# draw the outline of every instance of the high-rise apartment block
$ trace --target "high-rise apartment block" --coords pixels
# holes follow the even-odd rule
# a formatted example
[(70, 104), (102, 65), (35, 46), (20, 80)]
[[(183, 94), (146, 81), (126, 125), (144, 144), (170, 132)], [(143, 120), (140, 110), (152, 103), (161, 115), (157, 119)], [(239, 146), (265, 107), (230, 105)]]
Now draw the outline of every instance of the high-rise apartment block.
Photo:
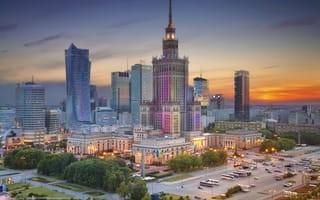
[(234, 82), (235, 94), (234, 92), (235, 110), (235, 120), (240, 121), (249, 121), (249, 102), (250, 104), (249, 93), (250, 88), (249, 85), (249, 72), (247, 71), (241, 70), (235, 72)]
[(25, 143), (43, 144), (44, 133), (46, 132), (45, 123), (45, 89), (43, 85), (37, 84), (32, 81), (32, 82), (17, 84), (16, 91), (16, 118), (18, 127), (22, 127), (24, 134), (24, 139)]
[(69, 48), (65, 50), (66, 77), (67, 81), (67, 102), (66, 106), (67, 122), (67, 127), (73, 127), (78, 125), (76, 124), (88, 123), (92, 122), (91, 108), (90, 101), (90, 75), (91, 63), (89, 59), (89, 50), (85, 49), (81, 49), (77, 48), (74, 44), (71, 44)]
[(129, 70), (124, 72), (112, 72), (112, 91), (111, 108), (120, 113), (126, 112), (130, 112), (130, 74)]
[(153, 70), (152, 66), (144, 65), (140, 64), (136, 64), (131, 67), (131, 82), (130, 86), (131, 94), (131, 110), (132, 124), (135, 125), (139, 125), (140, 123), (140, 103), (148, 101), (152, 101), (153, 95)]

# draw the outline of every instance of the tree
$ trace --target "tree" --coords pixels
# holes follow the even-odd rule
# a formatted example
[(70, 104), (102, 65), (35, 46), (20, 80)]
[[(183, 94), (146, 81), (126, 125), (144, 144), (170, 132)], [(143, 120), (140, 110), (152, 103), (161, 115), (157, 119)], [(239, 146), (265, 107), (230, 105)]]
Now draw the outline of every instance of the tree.
[(45, 155), (43, 151), (38, 149), (30, 148), (26, 149), (23, 149), (10, 151), (6, 156), (4, 160), (4, 163), (7, 167), (15, 169), (32, 169), (36, 168), (39, 162), (43, 159)]
[(277, 151), (284, 150), (289, 150), (295, 147), (295, 145), (296, 145), (294, 140), (285, 138), (281, 138), (276, 140), (267, 139), (263, 141), (260, 147), (260, 152), (271, 153), (273, 153)]
[(146, 186), (146, 184), (143, 180), (137, 179), (136, 178), (134, 183), (133, 181), (133, 185), (130, 192), (131, 200), (140, 200), (146, 195), (148, 190)]
[(116, 191), (119, 195), (121, 197), (124, 199), (127, 199), (129, 197), (131, 184), (127, 184), (124, 182), (122, 182), (119, 187), (118, 187)]
[(262, 133), (262, 137), (263, 136), (267, 139), (273, 139), (274, 137), (274, 135), (270, 130), (266, 129), (260, 129), (259, 132)]
[(105, 160), (97, 159), (89, 159), (71, 163), (70, 165), (66, 167), (64, 174), (64, 178), (69, 182), (75, 183), (83, 185), (92, 187), (101, 188), (107, 191), (111, 192), (115, 192), (122, 182), (127, 183), (131, 174), (131, 170), (128, 168), (123, 160), (118, 158), (114, 158)]
[(62, 177), (65, 169), (67, 166), (73, 162), (77, 161), (73, 154), (69, 153), (62, 153), (60, 154), (52, 154), (45, 156), (45, 158), (38, 163), (37, 169), (38, 173), (45, 175)]

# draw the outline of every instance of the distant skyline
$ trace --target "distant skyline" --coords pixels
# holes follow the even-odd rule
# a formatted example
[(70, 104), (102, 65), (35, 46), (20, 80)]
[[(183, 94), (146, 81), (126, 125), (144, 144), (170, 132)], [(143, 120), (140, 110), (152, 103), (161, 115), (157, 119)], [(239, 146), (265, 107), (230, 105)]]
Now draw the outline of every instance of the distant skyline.
[[(180, 56), (189, 56), (189, 85), (193, 84), (193, 78), (201, 75), (209, 81), (209, 89), (211, 94), (221, 93), (232, 102), (234, 94), (234, 71), (242, 69), (250, 72), (250, 98), (252, 103), (273, 104), (281, 103), (304, 104), (320, 104), (320, 98), (320, 13), (320, 0), (240, 0), (221, 1), (215, 0), (173, 0), (173, 20), (179, 42)], [(72, 42), (79, 48), (89, 49), (91, 63), (91, 83), (99, 86), (99, 96), (106, 96), (110, 99), (111, 72), (123, 71), (137, 63), (151, 64), (152, 57), (162, 55), (162, 41), (168, 21), (168, 1), (128, 0), (101, 0), (85, 1), (57, 0), (48, 2), (39, 0), (20, 1), (14, 0), (0, 0), (0, 105), (14, 104), (16, 83), (30, 81), (33, 75), (36, 82), (45, 85), (47, 104), (57, 104), (66, 97), (64, 51)]]

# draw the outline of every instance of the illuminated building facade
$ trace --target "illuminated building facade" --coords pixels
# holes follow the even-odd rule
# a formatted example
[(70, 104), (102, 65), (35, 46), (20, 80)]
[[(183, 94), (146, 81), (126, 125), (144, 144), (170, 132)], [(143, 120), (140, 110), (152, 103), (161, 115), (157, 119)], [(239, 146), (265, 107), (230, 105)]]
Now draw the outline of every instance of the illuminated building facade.
[(186, 142), (184, 138), (178, 138), (165, 137), (161, 138), (154, 138), (142, 140), (140, 143), (134, 143), (132, 146), (132, 153), (134, 154), (136, 163), (141, 163), (142, 158), (142, 154), (144, 153), (145, 159), (145, 164), (149, 164), (158, 163), (164, 164), (169, 160), (173, 158), (178, 155), (189, 154), (193, 153), (190, 144), (190, 142)]
[(67, 152), (74, 154), (81, 155), (91, 155), (95, 154), (99, 152), (104, 152), (125, 153), (130, 152), (132, 148), (133, 137), (128, 135), (121, 135), (109, 133), (97, 132), (99, 133), (72, 133), (72, 137), (68, 138), (67, 147)]
[(210, 148), (214, 148), (223, 149), (221, 148), (234, 149), (238, 148), (243, 149), (249, 149), (257, 147), (259, 147), (264, 139), (264, 137), (262, 137), (262, 133), (251, 131), (238, 130), (234, 130), (232, 131), (228, 131), (225, 133), (205, 133), (202, 135), (206, 138), (207, 144), (206, 146)]
[(234, 82), (235, 90), (235, 95), (234, 99), (235, 103), (235, 120), (240, 121), (249, 121), (249, 94), (249, 88), (250, 90), (249, 83), (249, 72), (247, 71), (241, 70), (235, 72)]
[(85, 49), (81, 49), (77, 48), (74, 44), (71, 44), (69, 48), (65, 50), (66, 77), (67, 81), (67, 103), (66, 107), (67, 121), (67, 126), (72, 127), (82, 123), (92, 123), (92, 118), (90, 102), (90, 75), (91, 63), (89, 59), (89, 50)]
[[(166, 34), (162, 43), (163, 49), (163, 53), (160, 58), (154, 57), (152, 61), (153, 65), (153, 102), (143, 103), (140, 108), (140, 116), (141, 124), (145, 126), (152, 126), (156, 129), (162, 129), (165, 135), (178, 136), (183, 131), (187, 131), (191, 128), (198, 128), (201, 126), (188, 126), (188, 108), (191, 106), (197, 106), (192, 102), (188, 102), (189, 97), (188, 94), (189, 89), (188, 82), (189, 75), (188, 66), (189, 62), (187, 57), (179, 58), (178, 49), (178, 41), (175, 34), (175, 28), (172, 21), (172, 17), (171, 0), (170, 0), (169, 15), (169, 23), (165, 30)], [(202, 116), (200, 112), (199, 117)]]

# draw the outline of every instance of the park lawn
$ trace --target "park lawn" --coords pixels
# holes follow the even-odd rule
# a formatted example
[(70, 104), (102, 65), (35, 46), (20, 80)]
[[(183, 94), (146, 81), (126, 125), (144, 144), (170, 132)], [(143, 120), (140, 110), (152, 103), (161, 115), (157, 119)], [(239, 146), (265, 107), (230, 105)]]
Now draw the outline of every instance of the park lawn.
[(73, 196), (58, 192), (41, 187), (35, 187), (31, 188), (27, 190), (22, 191), (22, 194), (27, 195), (30, 193), (32, 193), (40, 195), (46, 195), (47, 197), (54, 198), (69, 198), (67, 199), (73, 198)]
[(66, 189), (71, 190), (75, 192), (84, 192), (86, 189), (84, 187), (72, 185), (69, 184), (64, 182), (62, 182), (53, 184), (52, 185), (60, 187)]
[(54, 181), (41, 177), (32, 177), (31, 180), (34, 181), (45, 183), (49, 183), (54, 182)]
[(163, 181), (172, 182), (173, 182), (185, 179), (192, 177), (190, 174), (183, 174), (181, 175), (180, 175), (166, 179)]
[(27, 187), (30, 187), (31, 185), (27, 183), (17, 183), (9, 185), (7, 187), (9, 191), (12, 191), (20, 189)]

